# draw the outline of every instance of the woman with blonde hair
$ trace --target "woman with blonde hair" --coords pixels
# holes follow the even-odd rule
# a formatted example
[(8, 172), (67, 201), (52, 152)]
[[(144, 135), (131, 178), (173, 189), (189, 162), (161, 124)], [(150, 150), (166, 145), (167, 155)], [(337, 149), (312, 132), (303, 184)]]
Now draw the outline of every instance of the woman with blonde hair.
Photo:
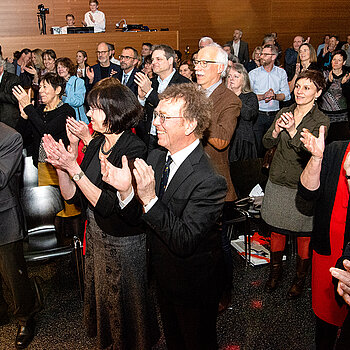
[(248, 72), (258, 67), (260, 67), (261, 63), (260, 62), (260, 56), (262, 51), (262, 47), (260, 46), (256, 46), (252, 54), (252, 58), (246, 65), (247, 72)]
[(242, 106), (236, 129), (232, 139), (229, 153), (230, 169), (232, 181), (239, 198), (247, 197), (251, 189), (255, 184), (252, 175), (254, 176), (252, 170), (252, 160), (257, 158), (257, 150), (253, 128), (253, 124), (257, 117), (258, 113), (258, 100), (256, 94), (251, 89), (248, 73), (242, 64), (235, 63), (228, 70), (226, 83), (227, 87), (235, 93), (242, 100)]

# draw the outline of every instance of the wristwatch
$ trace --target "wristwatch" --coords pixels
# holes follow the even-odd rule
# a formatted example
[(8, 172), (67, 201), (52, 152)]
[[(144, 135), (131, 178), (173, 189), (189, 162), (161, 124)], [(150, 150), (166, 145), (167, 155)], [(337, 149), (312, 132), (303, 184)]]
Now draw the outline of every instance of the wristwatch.
[(85, 175), (83, 171), (82, 171), (78, 174), (76, 174), (72, 176), (72, 179), (77, 182), (78, 181)]

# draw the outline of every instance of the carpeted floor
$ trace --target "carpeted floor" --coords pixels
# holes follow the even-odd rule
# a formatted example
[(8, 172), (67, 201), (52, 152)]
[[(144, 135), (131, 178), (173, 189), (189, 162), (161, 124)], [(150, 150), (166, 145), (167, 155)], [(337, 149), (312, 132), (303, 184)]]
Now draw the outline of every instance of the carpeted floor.
[[(235, 254), (234, 259), (233, 299), (231, 307), (219, 316), (217, 326), (219, 346), (221, 350), (287, 350), (291, 349), (306, 350), (313, 349), (314, 321), (311, 305), (310, 277), (308, 279), (307, 288), (304, 294), (299, 300), (291, 301), (285, 297), (294, 274), (294, 261), (285, 262), (285, 270), (283, 282), (281, 288), (272, 294), (264, 293), (263, 288), (268, 272), (267, 266), (245, 268), (242, 258)], [(28, 349), (35, 350), (83, 350), (94, 349), (94, 342), (85, 336), (82, 324), (82, 304), (79, 297), (79, 292), (75, 274), (69, 261), (56, 261), (43, 266), (29, 266), (30, 275), (39, 275), (42, 279), (41, 283), (45, 296), (45, 309), (38, 314), (36, 336)], [(0, 327), (0, 350), (7, 350), (14, 349), (14, 341), (17, 327), (13, 318), (10, 324)], [(154, 350), (166, 350), (166, 345), (162, 337)]]

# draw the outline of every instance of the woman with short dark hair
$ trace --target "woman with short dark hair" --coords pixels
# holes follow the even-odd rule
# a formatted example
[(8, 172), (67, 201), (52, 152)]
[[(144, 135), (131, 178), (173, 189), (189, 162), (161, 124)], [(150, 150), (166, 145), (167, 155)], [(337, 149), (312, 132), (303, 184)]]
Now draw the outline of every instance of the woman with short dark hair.
[(146, 266), (146, 235), (142, 226), (128, 224), (121, 215), (118, 204), (117, 191), (102, 180), (100, 160), (104, 158), (119, 168), (127, 161), (132, 164), (135, 158), (145, 158), (147, 153), (146, 145), (129, 129), (136, 125), (143, 115), (143, 110), (137, 99), (130, 89), (122, 85), (116, 78), (105, 78), (96, 84), (87, 97), (90, 108), (88, 113), (94, 130), (101, 134), (90, 142), (80, 167), (76, 161), (75, 150), (79, 139), (68, 131), (70, 146), (67, 150), (49, 136), (44, 137), (44, 146), (48, 156), (48, 161), (56, 167), (60, 182), (60, 187), (63, 197), (71, 202), (80, 203), (87, 216), (87, 247), (85, 259), (85, 276), (84, 319), (89, 337), (97, 337), (98, 349), (123, 349), (127, 350), (150, 349), (155, 340), (156, 321), (151, 303), (148, 296)]
[(155, 76), (153, 72), (152, 65), (152, 55), (149, 55), (144, 58), (143, 67), (141, 71), (148, 76), (149, 79), (151, 79)]
[[(42, 103), (36, 109), (30, 102), (30, 96), (19, 85), (13, 89), (14, 96), (18, 99), (22, 117), (18, 122), (16, 129), (22, 134), (26, 146), (32, 150), (33, 162), (38, 169), (38, 186), (54, 185), (58, 186), (58, 178), (55, 168), (50, 164), (46, 162), (46, 155), (42, 143), (42, 137), (46, 134), (51, 134), (56, 141), (62, 140), (63, 145), (69, 145), (66, 129), (66, 122), (67, 118), (71, 117), (75, 118), (75, 112), (72, 107), (62, 101), (62, 97), (64, 93), (66, 84), (65, 80), (61, 77), (54, 73), (46, 73), (40, 82), (39, 93), (40, 99)], [(57, 214), (55, 222), (59, 244), (64, 244), (66, 235), (72, 236), (74, 235), (81, 236), (82, 232), (80, 210), (73, 205), (69, 205), (65, 202), (65, 208)]]
[(313, 222), (312, 212), (305, 201), (300, 200), (297, 194), (297, 187), (299, 178), (311, 155), (300, 140), (302, 130), (305, 128), (317, 136), (321, 125), (329, 126), (329, 119), (319, 110), (315, 101), (321, 94), (325, 86), (325, 82), (322, 73), (318, 71), (307, 70), (298, 76), (294, 90), (296, 103), (279, 111), (273, 123), (263, 138), (263, 144), (266, 149), (276, 148), (269, 171), (269, 178), (266, 185), (264, 198), (260, 215), (269, 226), (271, 235), (270, 272), (269, 278), (265, 286), (266, 292), (271, 292), (277, 288), (282, 274), (282, 260), (287, 236), (297, 237), (297, 267), (295, 277), (287, 295), (288, 298), (296, 298), (300, 296), (303, 290), (309, 266), (311, 262), (309, 245)]
[(85, 96), (86, 90), (84, 81), (76, 76), (76, 67), (72, 61), (68, 57), (65, 57), (57, 59), (56, 64), (57, 74), (66, 80), (66, 87), (64, 96), (62, 97), (62, 101), (68, 104), (74, 108), (76, 115), (76, 120), (85, 122), (87, 124), (89, 123), (88, 119), (85, 113), (84, 106)]
[(194, 79), (193, 79), (195, 75), (194, 72), (194, 68), (193, 63), (188, 60), (186, 60), (182, 62), (181, 63), (179, 66), (179, 73), (187, 78), (192, 81), (194, 81)]

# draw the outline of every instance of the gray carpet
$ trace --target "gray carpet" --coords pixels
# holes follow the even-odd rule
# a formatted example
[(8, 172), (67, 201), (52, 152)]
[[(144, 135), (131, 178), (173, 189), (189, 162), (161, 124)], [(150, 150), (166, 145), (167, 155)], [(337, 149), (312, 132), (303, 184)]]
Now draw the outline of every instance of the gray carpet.
[[(271, 294), (264, 293), (263, 288), (268, 272), (268, 266), (256, 267), (249, 267), (246, 271), (242, 258), (235, 254), (234, 259), (233, 299), (231, 307), (219, 316), (217, 325), (220, 350), (287, 350), (291, 349), (306, 350), (313, 349), (314, 321), (311, 305), (310, 277), (308, 281), (307, 288), (304, 294), (299, 300), (291, 301), (285, 297), (293, 277), (294, 261), (285, 263), (285, 272), (283, 282), (280, 289)], [(41, 283), (45, 296), (45, 309), (38, 314), (36, 336), (28, 349), (35, 350), (81, 350), (94, 349), (94, 342), (85, 336), (82, 324), (82, 305), (80, 301), (78, 287), (75, 274), (69, 261), (56, 261), (44, 266), (29, 266), (30, 275), (39, 275), (42, 279)], [(14, 341), (17, 327), (13, 318), (10, 324), (0, 327), (0, 350), (7, 350), (14, 349)], [(161, 338), (154, 350), (166, 350), (164, 338)]]

